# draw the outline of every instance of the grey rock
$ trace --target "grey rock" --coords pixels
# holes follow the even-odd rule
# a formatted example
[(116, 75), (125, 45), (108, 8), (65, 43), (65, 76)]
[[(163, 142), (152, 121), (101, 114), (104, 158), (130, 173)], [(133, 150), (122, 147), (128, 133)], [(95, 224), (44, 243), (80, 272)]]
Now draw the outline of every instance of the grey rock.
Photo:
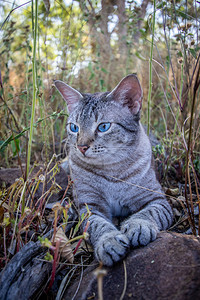
[(0, 274), (0, 299), (2, 300), (21, 299), (19, 300), (35, 299), (37, 294), (44, 288), (52, 268), (52, 264), (47, 262), (43, 261), (44, 254), (47, 250), (43, 247), (41, 247), (40, 243), (29, 242), (16, 254), (2, 271)]
[[(190, 299), (200, 299), (200, 238), (175, 233), (161, 232), (156, 240), (143, 248), (138, 248), (131, 251), (124, 261), (117, 264), (111, 268), (104, 268), (107, 272), (103, 279), (103, 295), (105, 300), (134, 299), (146, 299), (150, 300), (167, 299), (185, 300)], [(71, 287), (66, 290), (62, 299), (67, 300), (75, 300), (98, 299), (98, 290), (97, 279), (94, 273), (95, 267), (89, 267), (84, 272), (82, 280), (78, 279)], [(125, 272), (127, 275), (127, 281), (126, 279)]]

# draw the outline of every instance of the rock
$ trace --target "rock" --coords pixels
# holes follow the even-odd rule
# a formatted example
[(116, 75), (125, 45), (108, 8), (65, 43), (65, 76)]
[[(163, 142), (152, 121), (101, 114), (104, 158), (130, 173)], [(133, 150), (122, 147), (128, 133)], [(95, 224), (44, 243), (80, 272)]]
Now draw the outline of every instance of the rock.
[[(124, 291), (124, 299), (146, 299), (150, 300), (169, 299), (183, 300), (192, 299), (200, 299), (200, 239), (193, 236), (189, 236), (175, 233), (161, 232), (156, 240), (145, 247), (132, 250), (123, 262), (118, 263), (112, 268), (104, 268), (107, 272), (103, 279), (103, 295), (105, 300), (117, 300), (121, 299)], [(62, 299), (68, 300), (98, 299), (98, 295), (97, 280), (94, 274), (94, 268), (89, 267), (84, 272), (82, 281), (80, 283), (80, 278), (66, 291)], [(127, 275), (127, 281), (126, 279), (125, 272)]]
[(7, 187), (13, 184), (18, 177), (19, 179), (22, 175), (22, 173), (20, 169), (21, 168), (8, 168), (6, 169), (0, 169), (0, 187), (5, 187), (5, 186)]
[(43, 247), (41, 247), (40, 243), (29, 242), (16, 254), (2, 271), (0, 274), (0, 299), (3, 300), (19, 299), (21, 300), (34, 299), (38, 298), (35, 296), (42, 292), (44, 288), (48, 278), (51, 273), (52, 268), (52, 264), (44, 261), (43, 262), (44, 254), (47, 250)]

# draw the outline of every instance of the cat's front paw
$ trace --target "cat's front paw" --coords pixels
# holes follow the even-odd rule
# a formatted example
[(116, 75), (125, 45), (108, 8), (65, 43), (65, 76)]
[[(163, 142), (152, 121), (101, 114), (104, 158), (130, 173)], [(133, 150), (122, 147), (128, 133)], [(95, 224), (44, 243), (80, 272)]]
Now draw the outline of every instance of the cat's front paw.
[(137, 246), (144, 246), (153, 241), (156, 239), (158, 231), (159, 231), (158, 228), (156, 224), (150, 221), (141, 219), (128, 219), (123, 223), (121, 228), (121, 232), (126, 235), (130, 242), (132, 246), (136, 247)]
[(101, 237), (97, 243), (95, 249), (95, 254), (97, 259), (103, 263), (103, 265), (112, 266), (114, 262), (116, 262), (122, 259), (126, 254), (129, 248), (129, 244), (130, 244), (128, 239), (125, 235), (118, 231), (112, 231), (101, 236)]

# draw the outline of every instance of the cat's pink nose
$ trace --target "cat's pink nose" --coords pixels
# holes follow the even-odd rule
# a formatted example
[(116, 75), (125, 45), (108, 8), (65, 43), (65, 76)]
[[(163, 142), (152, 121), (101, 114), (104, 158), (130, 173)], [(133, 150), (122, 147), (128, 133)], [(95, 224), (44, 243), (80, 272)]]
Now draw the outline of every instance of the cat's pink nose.
[(84, 153), (85, 155), (85, 153), (89, 147), (88, 145), (77, 145), (77, 147), (83, 155)]

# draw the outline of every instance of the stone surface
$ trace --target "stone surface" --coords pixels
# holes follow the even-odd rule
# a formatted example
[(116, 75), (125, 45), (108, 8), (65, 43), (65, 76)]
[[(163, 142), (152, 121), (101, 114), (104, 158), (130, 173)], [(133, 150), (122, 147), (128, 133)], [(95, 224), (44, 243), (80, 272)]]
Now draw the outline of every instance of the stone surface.
[[(200, 299), (200, 239), (193, 236), (189, 236), (175, 233), (161, 232), (156, 240), (145, 247), (132, 250), (123, 262), (118, 263), (112, 268), (106, 268), (107, 274), (103, 279), (103, 295), (105, 300), (134, 299), (150, 299), (154, 300), (163, 299), (174, 299), (179, 300), (196, 299)], [(98, 295), (97, 280), (94, 274), (94, 268), (89, 267), (84, 273), (82, 280), (78, 279), (72, 286), (67, 289), (63, 298), (65, 300), (98, 299)], [(127, 281), (125, 278), (125, 268), (127, 275)], [(124, 297), (122, 297), (124, 291)]]
[(48, 279), (52, 271), (52, 264), (44, 261), (44, 255), (47, 249), (43, 247), (41, 247), (40, 243), (29, 242), (16, 254), (2, 271), (0, 274), (0, 300), (7, 300), (18, 299), (22, 300), (33, 299), (38, 299), (37, 297), (46, 286), (47, 279)]
[(16, 179), (21, 177), (22, 176), (22, 172), (21, 172), (20, 168), (8, 168), (6, 169), (0, 169), (0, 187), (4, 187), (5, 186), (7, 187), (14, 183)]

